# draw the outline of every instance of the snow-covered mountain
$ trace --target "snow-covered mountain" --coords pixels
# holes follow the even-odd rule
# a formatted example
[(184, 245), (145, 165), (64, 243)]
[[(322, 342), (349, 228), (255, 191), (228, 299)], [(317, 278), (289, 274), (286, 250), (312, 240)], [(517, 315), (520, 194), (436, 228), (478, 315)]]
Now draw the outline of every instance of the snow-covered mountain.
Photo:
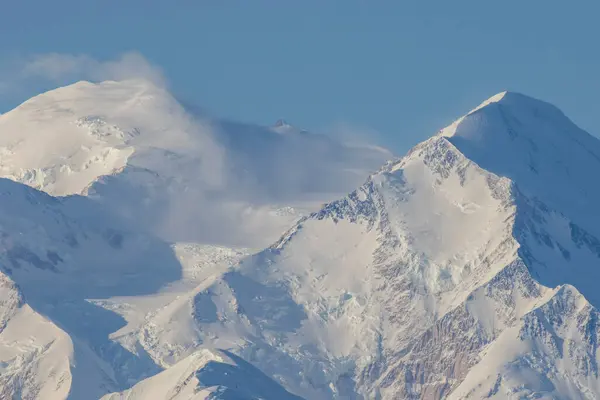
[(13, 110), (0, 116), (0, 175), (55, 195), (85, 194), (93, 197), (170, 241), (189, 241), (227, 245), (263, 247), (271, 243), (300, 216), (351, 190), (390, 156), (388, 151), (379, 148), (351, 146), (318, 134), (306, 134), (290, 126), (264, 127), (212, 118), (187, 110), (163, 88), (142, 80), (97, 83), (81, 82), (36, 96)]
[[(589, 185), (590, 172), (600, 169), (600, 144), (548, 104), (513, 93), (503, 93), (492, 98), (438, 134), (413, 149), (406, 157), (389, 163), (356, 191), (302, 220), (273, 246), (239, 264), (201, 292), (212, 317), (197, 321), (202, 342), (218, 348), (238, 348), (237, 352), (304, 398), (517, 398), (543, 396), (550, 398), (592, 398), (600, 396), (596, 366), (596, 268), (600, 253), (594, 205), (600, 200), (597, 189)], [(578, 197), (569, 204), (569, 195)]]
[[(0, 179), (1, 280), (0, 313), (0, 398), (98, 398), (107, 393), (121, 391), (169, 366), (157, 357), (150, 357), (146, 347), (162, 354), (172, 353), (169, 363), (179, 359), (178, 339), (195, 326), (185, 321), (169, 325), (169, 310), (182, 308), (198, 286), (250, 253), (248, 249), (232, 247), (232, 243), (249, 243), (258, 246), (273, 240), (305, 211), (351, 187), (389, 155), (386, 150), (345, 145), (321, 135), (290, 131), (284, 136), (274, 127), (261, 127), (191, 115), (166, 90), (144, 81), (94, 83), (82, 82), (45, 93), (0, 116), (0, 175), (11, 180)], [(318, 154), (331, 155), (302, 169), (299, 164)], [(267, 378), (264, 383), (269, 388), (278, 385)], [(172, 349), (161, 346), (172, 339)], [(333, 190), (324, 183), (335, 182)], [(308, 196), (296, 195), (303, 189)]]
[[(600, 296), (596, 288), (600, 261), (599, 189), (590, 178), (600, 170), (600, 142), (577, 127), (554, 106), (516, 93), (500, 93), (410, 151), (405, 157), (388, 162), (354, 191), (301, 218), (274, 243), (262, 251), (206, 245), (200, 241), (172, 242), (162, 232), (144, 224), (132, 224), (132, 216), (117, 207), (117, 195), (135, 195), (143, 174), (121, 180), (122, 171), (135, 166), (136, 155), (156, 154), (135, 147), (122, 163), (107, 167), (115, 176), (96, 178), (85, 194), (56, 198), (15, 182), (0, 180), (0, 227), (2, 231), (0, 302), (0, 392), (5, 398), (82, 399), (210, 398), (319, 399), (600, 399), (598, 341)], [(49, 192), (77, 183), (86, 174), (66, 173), (65, 179), (51, 178), (43, 189)], [(280, 138), (312, 136), (282, 127), (283, 123), (269, 129)], [(132, 140), (143, 135), (144, 127), (131, 136), (125, 123), (112, 123)], [(173, 163), (172, 176), (175, 180), (186, 164)], [(236, 142), (240, 157), (253, 145)], [(164, 148), (166, 138), (156, 133), (157, 148)], [(14, 180), (26, 181), (5, 163)], [(26, 151), (13, 144), (7, 147), (16, 154)]]

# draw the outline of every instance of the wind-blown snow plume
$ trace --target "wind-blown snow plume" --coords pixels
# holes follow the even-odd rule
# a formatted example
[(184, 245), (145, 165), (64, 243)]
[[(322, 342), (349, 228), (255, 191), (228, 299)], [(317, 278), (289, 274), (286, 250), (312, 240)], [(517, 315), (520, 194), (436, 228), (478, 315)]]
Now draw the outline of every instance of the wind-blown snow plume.
[[(55, 195), (65, 195), (84, 192), (111, 204), (117, 210), (174, 241), (193, 241), (250, 246), (264, 246), (274, 239), (307, 209), (311, 210), (354, 187), (390, 155), (383, 149), (351, 146), (324, 135), (312, 134), (292, 128), (284, 132), (276, 127), (260, 126), (216, 119), (194, 113), (183, 107), (165, 88), (145, 79), (140, 78), (100, 83), (81, 82), (37, 96), (0, 118), (0, 128), (4, 134), (0, 140), (5, 156), (0, 162), (2, 174)], [(147, 71), (152, 79), (162, 81), (158, 72), (139, 56), (129, 55), (116, 62), (100, 63), (87, 57), (49, 55), (35, 60), (25, 68), (25, 74), (43, 74), (56, 79), (79, 74), (106, 77), (128, 76), (136, 71)], [(43, 151), (48, 156), (38, 158)]]

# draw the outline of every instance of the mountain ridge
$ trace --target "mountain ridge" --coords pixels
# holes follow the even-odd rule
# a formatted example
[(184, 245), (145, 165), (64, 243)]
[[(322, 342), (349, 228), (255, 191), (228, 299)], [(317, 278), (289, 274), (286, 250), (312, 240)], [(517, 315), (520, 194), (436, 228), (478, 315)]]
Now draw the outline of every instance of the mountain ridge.
[[(482, 287), (504, 271), (509, 271), (513, 262), (529, 277), (524, 282), (535, 282), (529, 273), (539, 280), (541, 273), (547, 273), (544, 269), (553, 264), (546, 261), (546, 266), (540, 269), (539, 262), (532, 253), (532, 247), (541, 255), (546, 254), (539, 247), (553, 248), (563, 260), (567, 260), (578, 250), (582, 251), (581, 257), (591, 266), (594, 262), (586, 253), (594, 250), (595, 239), (587, 232), (579, 235), (588, 239), (577, 239), (578, 226), (570, 222), (570, 239), (575, 245), (562, 244), (555, 240), (549, 239), (549, 235), (543, 229), (547, 218), (564, 218), (561, 213), (556, 213), (535, 198), (529, 198), (521, 193), (519, 183), (495, 176), (492, 181), (504, 182), (502, 191), (492, 190), (505, 203), (515, 203), (514, 209), (508, 216), (513, 222), (507, 227), (512, 241), (512, 262), (506, 263), (490, 276), (474, 287)], [(305, 229), (305, 224), (311, 219), (323, 220), (329, 218), (336, 224), (345, 219), (353, 223), (363, 218), (367, 220), (367, 225), (373, 225), (374, 221), (371, 217), (375, 205), (381, 204), (382, 198), (377, 198), (366, 204), (364, 198), (376, 192), (372, 186), (376, 177), (402, 170), (413, 160), (412, 155), (418, 159), (421, 158), (428, 168), (442, 180), (450, 178), (452, 169), (458, 172), (457, 177), (461, 180), (465, 180), (465, 171), (468, 166), (462, 165), (459, 160), (461, 156), (480, 169), (482, 168), (463, 155), (454, 144), (444, 137), (438, 138), (434, 137), (413, 149), (408, 156), (396, 163), (392, 163), (377, 174), (371, 176), (365, 185), (345, 198), (327, 205), (320, 211), (302, 220), (298, 225), (283, 236), (271, 249), (276, 255), (290, 245)], [(471, 295), (467, 292), (454, 306), (447, 306), (448, 312), (460, 309), (460, 305)], [(441, 396), (445, 389), (434, 389), (434, 392), (421, 393), (422, 398)], [(540, 289), (527, 289), (524, 293), (533, 293), (534, 298), (541, 296)], [(588, 296), (593, 293), (593, 288), (589, 288), (580, 280), (577, 286), (583, 286)], [(560, 277), (553, 280), (569, 287), (569, 282)], [(405, 396), (414, 396), (416, 392), (400, 392)], [(541, 283), (548, 284), (547, 278), (542, 278)], [(388, 217), (384, 215), (381, 219), (385, 221)], [(413, 318), (415, 313), (408, 312)], [(541, 285), (536, 282), (533, 287)], [(553, 268), (561, 268), (555, 264)], [(532, 285), (523, 283), (527, 287)]]
[[(2, 184), (0, 224), (13, 243), (0, 254), (4, 273), (13, 277), (25, 294), (23, 303), (8, 277), (1, 292), (0, 315), (6, 326), (19, 326), (17, 314), (27, 306), (28, 292), (36, 310), (44, 311), (52, 323), (63, 328), (61, 358), (45, 358), (62, 365), (62, 381), (79, 390), (86, 386), (81, 369), (65, 363), (74, 353), (91, 374), (96, 392), (114, 398), (180, 387), (179, 376), (187, 382), (180, 398), (219, 398), (241, 382), (229, 380), (214, 371), (231, 372), (234, 364), (260, 371), (259, 388), (249, 384), (239, 396), (275, 398), (283, 392), (309, 399), (438, 399), (599, 398), (598, 347), (600, 297), (595, 289), (600, 246), (594, 206), (600, 199), (600, 190), (590, 187), (589, 174), (600, 169), (596, 153), (600, 146), (553, 107), (528, 97), (504, 92), (494, 96), (399, 159), (387, 163), (353, 191), (304, 216), (263, 251), (230, 250), (191, 243), (170, 245), (138, 231), (129, 232), (118, 224), (130, 221), (92, 195), (55, 199), (17, 183)], [(15, 339), (0, 328), (0, 360), (10, 366), (8, 393), (40, 393), (38, 383), (17, 384), (33, 364), (5, 355)], [(121, 276), (116, 268), (101, 271), (103, 266), (85, 258), (83, 250), (70, 250), (68, 238), (58, 247), (56, 238), (68, 236), (71, 225), (54, 222), (48, 215), (71, 221), (81, 247), (88, 240), (128, 272)], [(37, 275), (76, 286), (79, 266), (87, 268), (90, 286), (70, 295), (73, 300), (57, 308), (61, 287), (42, 290)], [(145, 287), (134, 278), (149, 273), (146, 263), (158, 261), (151, 248), (161, 248), (173, 269), (167, 276), (157, 271), (155, 288)], [(208, 359), (218, 362), (208, 382), (200, 372)], [(88, 325), (95, 318), (111, 323), (93, 336)], [(81, 219), (90, 214), (108, 213), (111, 218)], [(55, 389), (56, 398), (64, 398), (65, 386)], [(231, 365), (213, 349), (224, 349)], [(17, 260), (11, 276), (4, 267)], [(25, 198), (29, 208), (20, 209), (20, 198)], [(12, 188), (24, 193), (16, 200)], [(139, 283), (139, 293), (128, 286)], [(68, 315), (80, 316), (75, 322)]]

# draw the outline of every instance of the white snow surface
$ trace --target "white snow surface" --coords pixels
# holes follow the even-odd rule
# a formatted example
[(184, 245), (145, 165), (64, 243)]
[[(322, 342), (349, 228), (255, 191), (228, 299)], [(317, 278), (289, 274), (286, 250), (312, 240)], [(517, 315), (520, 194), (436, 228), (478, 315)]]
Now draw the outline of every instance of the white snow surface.
[(212, 351), (204, 349), (192, 354), (163, 372), (136, 384), (134, 387), (123, 392), (104, 396), (101, 400), (142, 400), (151, 398), (181, 400), (220, 399), (224, 400), (235, 399), (274, 398), (284, 400), (296, 400), (301, 398), (291, 394), (270, 378), (242, 359), (226, 351)]
[[(184, 164), (163, 164), (163, 157), (137, 143), (149, 131), (147, 144), (178, 153), (191, 146), (183, 129), (171, 135), (160, 115), (170, 103), (154, 103), (155, 123), (128, 125), (111, 110), (114, 120), (86, 125), (84, 132), (97, 132), (86, 148), (104, 147), (95, 140), (106, 140), (121, 156), (101, 162), (94, 173), (61, 170), (60, 151), (80, 152), (76, 143), (52, 143), (54, 155), (40, 162), (34, 157), (16, 167), (2, 159), (5, 175), (19, 182), (0, 179), (0, 385), (2, 398), (45, 399), (296, 399), (600, 399), (598, 360), (600, 230), (597, 223), (600, 192), (591, 177), (600, 170), (600, 143), (547, 103), (511, 92), (496, 95), (399, 159), (388, 162), (354, 191), (302, 217), (266, 249), (214, 245), (192, 240), (172, 242), (153, 226), (132, 223), (131, 207), (116, 208), (117, 193), (125, 198), (143, 186), (145, 198), (164, 189), (163, 177), (176, 179)], [(15, 170), (42, 168), (51, 179), (27, 180)], [(0, 126), (20, 126), (15, 121), (36, 98), (7, 115)], [(279, 123), (272, 129), (278, 137), (308, 136)], [(4, 146), (16, 155), (29, 149), (7, 140)], [(85, 84), (68, 89), (102, 88), (123, 83)], [(19, 183), (26, 183), (53, 194), (84, 193), (57, 198)], [(44, 99), (44, 107), (70, 108)], [(73, 136), (81, 135), (79, 122), (73, 123)], [(90, 106), (86, 114), (102, 114)], [(285, 207), (274, 213), (288, 215)], [(248, 205), (250, 199), (234, 199)]]

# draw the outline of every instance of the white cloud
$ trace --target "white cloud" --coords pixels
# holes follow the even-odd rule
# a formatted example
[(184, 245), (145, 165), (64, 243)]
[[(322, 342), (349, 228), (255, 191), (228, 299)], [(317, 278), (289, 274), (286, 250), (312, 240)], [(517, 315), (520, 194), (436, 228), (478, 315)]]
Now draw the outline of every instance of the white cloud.
[(166, 87), (166, 79), (161, 69), (151, 63), (138, 52), (127, 52), (112, 60), (99, 60), (84, 54), (47, 53), (18, 58), (0, 60), (0, 92), (4, 97), (4, 103), (14, 101), (15, 105), (27, 98), (46, 90), (84, 80), (95, 82), (110, 80), (144, 79), (162, 87)]
[(59, 83), (65, 83), (78, 80), (102, 81), (109, 80), (144, 79), (151, 81), (156, 84), (164, 85), (165, 79), (161, 70), (147, 61), (142, 55), (136, 52), (131, 52), (121, 55), (117, 60), (99, 61), (87, 55), (78, 55), (55, 53), (42, 54), (31, 57), (25, 61), (20, 74), (20, 79), (40, 78)]

